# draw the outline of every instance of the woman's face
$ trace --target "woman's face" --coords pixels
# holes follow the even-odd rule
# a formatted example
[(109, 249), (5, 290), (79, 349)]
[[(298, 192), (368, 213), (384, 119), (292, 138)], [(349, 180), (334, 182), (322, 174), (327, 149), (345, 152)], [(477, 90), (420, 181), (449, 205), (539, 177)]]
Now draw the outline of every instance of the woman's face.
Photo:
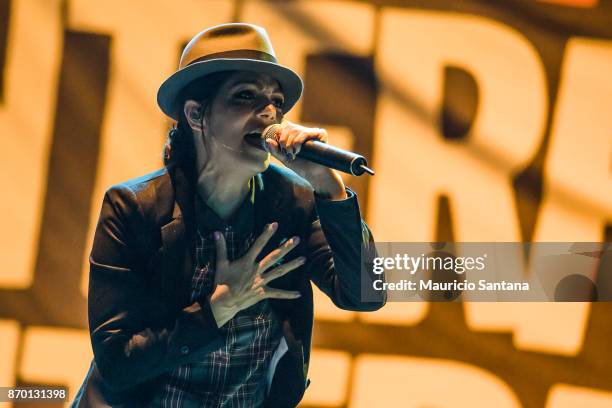
[(269, 163), (269, 154), (263, 147), (263, 141), (247, 137), (251, 133), (257, 132), (261, 133), (268, 125), (281, 122), (283, 115), (282, 108), (284, 101), (284, 96), (277, 81), (265, 74), (246, 72), (237, 72), (230, 75), (222, 85), (205, 114), (202, 124), (203, 134), (202, 143), (197, 143), (205, 150), (203, 159), (209, 164), (228, 169), (228, 171), (243, 170), (250, 172), (260, 172), (266, 169)]

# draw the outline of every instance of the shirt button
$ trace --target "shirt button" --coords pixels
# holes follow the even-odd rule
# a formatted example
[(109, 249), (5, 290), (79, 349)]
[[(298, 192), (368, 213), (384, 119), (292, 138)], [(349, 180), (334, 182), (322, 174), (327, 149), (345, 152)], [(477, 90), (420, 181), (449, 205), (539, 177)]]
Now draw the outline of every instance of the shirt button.
[(190, 350), (188, 346), (182, 346), (180, 349), (181, 354), (185, 355), (189, 353)]

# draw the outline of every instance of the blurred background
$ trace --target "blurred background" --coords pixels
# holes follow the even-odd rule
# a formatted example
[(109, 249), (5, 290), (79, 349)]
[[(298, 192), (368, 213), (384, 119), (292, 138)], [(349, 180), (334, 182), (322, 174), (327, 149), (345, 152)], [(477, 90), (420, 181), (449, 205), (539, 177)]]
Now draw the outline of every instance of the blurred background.
[[(374, 1), (138, 0), (0, 0), (0, 190), (0, 385), (65, 385), (73, 399), (92, 359), (86, 316), (87, 258), (104, 191), (111, 185), (159, 168), (164, 137), (171, 124), (156, 107), (155, 96), (160, 82), (176, 69), (182, 46), (203, 27), (240, 20), (265, 26), (281, 60), (305, 78), (305, 94), (288, 119), (329, 129), (331, 143), (365, 154), (377, 175), (345, 180), (358, 194), (362, 212), (379, 241), (612, 241), (612, 2), (603, 0), (378, 0)], [(612, 407), (612, 308), (610, 303), (393, 303), (370, 315), (339, 311), (317, 291), (314, 346), (309, 377), (313, 380), (301, 406), (307, 408), (424, 407)]]

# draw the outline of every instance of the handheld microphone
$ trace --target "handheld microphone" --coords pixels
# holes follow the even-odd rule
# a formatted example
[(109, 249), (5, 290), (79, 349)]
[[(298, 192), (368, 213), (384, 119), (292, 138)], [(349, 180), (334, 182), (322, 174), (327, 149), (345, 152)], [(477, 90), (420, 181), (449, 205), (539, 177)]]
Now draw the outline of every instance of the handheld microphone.
[[(359, 176), (366, 173), (374, 176), (375, 172), (367, 166), (367, 160), (361, 155), (335, 147), (317, 140), (306, 140), (302, 145), (297, 157), (323, 165), (352, 175)], [(262, 140), (272, 139), (278, 142), (278, 138), (282, 128), (281, 124), (272, 124), (265, 128), (262, 134)]]

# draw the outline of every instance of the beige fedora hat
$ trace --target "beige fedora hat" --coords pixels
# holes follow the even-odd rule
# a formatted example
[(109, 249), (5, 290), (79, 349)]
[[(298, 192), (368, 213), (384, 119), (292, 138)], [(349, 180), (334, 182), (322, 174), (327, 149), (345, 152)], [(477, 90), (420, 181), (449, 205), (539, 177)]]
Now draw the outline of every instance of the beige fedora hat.
[(303, 88), (302, 79), (292, 70), (279, 64), (267, 33), (263, 28), (252, 24), (240, 23), (229, 23), (212, 27), (204, 30), (191, 39), (185, 48), (180, 59), (178, 70), (163, 82), (157, 93), (157, 102), (162, 111), (171, 118), (178, 120), (180, 109), (177, 99), (182, 89), (195, 80), (210, 74), (223, 71), (248, 71), (267, 74), (278, 81), (284, 94), (284, 112), (289, 111), (300, 98)]

